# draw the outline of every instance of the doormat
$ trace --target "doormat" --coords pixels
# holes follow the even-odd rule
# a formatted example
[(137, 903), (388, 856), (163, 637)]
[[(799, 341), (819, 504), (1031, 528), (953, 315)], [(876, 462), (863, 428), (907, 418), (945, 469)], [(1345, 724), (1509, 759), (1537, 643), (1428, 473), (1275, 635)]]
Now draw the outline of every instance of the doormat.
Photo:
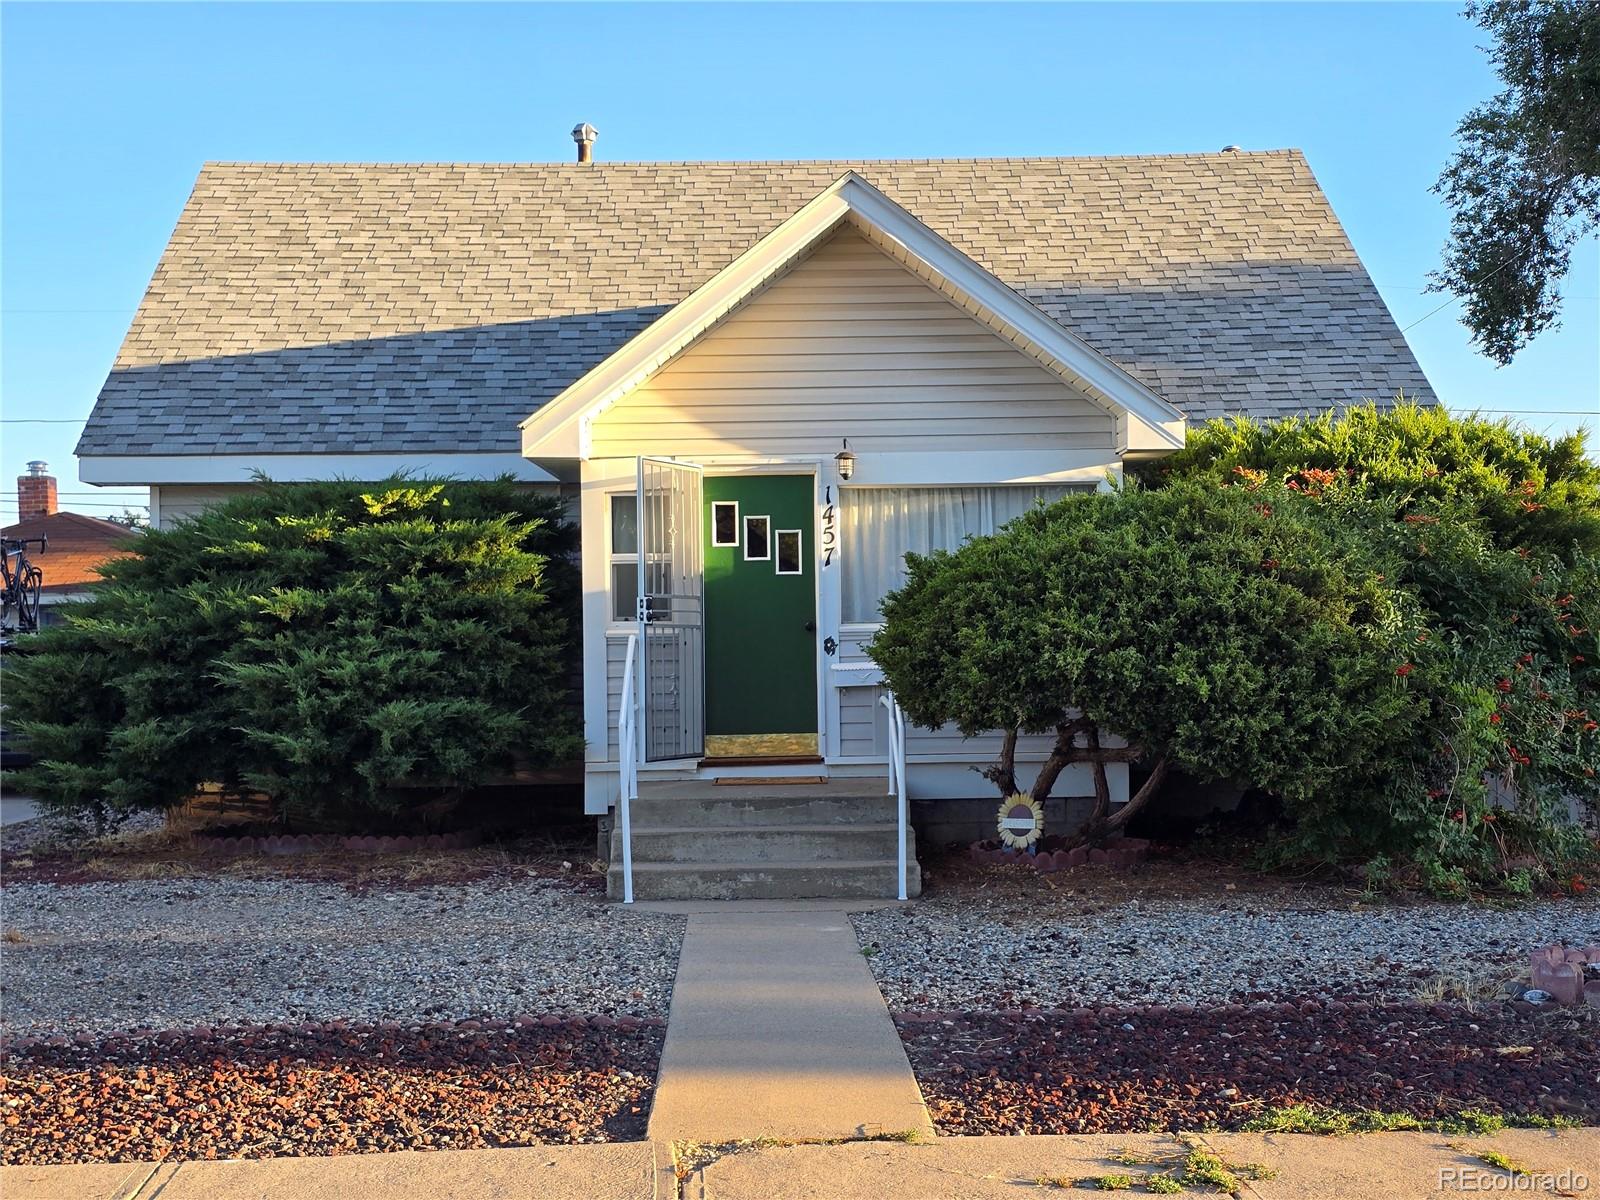
[(821, 776), (796, 776), (794, 777), (719, 777), (713, 780), (714, 785), (754, 786), (820, 785), (826, 782), (826, 778)]

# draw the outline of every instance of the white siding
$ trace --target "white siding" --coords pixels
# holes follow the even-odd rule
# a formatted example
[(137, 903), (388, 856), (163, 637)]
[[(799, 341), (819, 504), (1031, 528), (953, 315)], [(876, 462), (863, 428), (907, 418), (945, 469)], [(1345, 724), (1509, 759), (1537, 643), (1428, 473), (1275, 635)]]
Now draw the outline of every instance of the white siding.
[(153, 523), (160, 528), (166, 528), (183, 519), (191, 517), (208, 508), (251, 490), (250, 484), (191, 485), (169, 485), (151, 487)]
[[(161, 528), (169, 527), (177, 521), (193, 516), (207, 508), (253, 490), (253, 484), (164, 484), (151, 487), (152, 501), (152, 523)], [(578, 521), (576, 490), (559, 484), (529, 483), (528, 488), (541, 491), (560, 491), (570, 502), (569, 520)]]
[(747, 454), (832, 454), (846, 437), (859, 449), (904, 451), (1113, 448), (1113, 419), (870, 244), (848, 227), (721, 322), (655, 376), (595, 418), (590, 453), (597, 457), (653, 453), (709, 456)]
[(620, 714), (621, 692), (626, 661), (626, 633), (619, 635), (609, 635), (605, 637), (606, 658), (606, 761), (615, 762), (619, 761), (618, 746), (618, 721)]
[[(989, 797), (994, 786), (971, 769), (988, 766), (997, 760), (1003, 736), (998, 731), (967, 738), (953, 725), (930, 730), (913, 727), (907, 729), (906, 746), (913, 796)], [(882, 692), (878, 686), (841, 686), (840, 690), (840, 743), (837, 753), (843, 758), (886, 759), (888, 748), (886, 709), (879, 703)], [(1054, 739), (1050, 734), (1020, 736), (1017, 749), (1019, 783), (1026, 787), (1032, 778), (1030, 767), (1048, 758)], [(1051, 794), (1058, 796), (1085, 796), (1093, 794), (1092, 774), (1087, 766), (1073, 765), (1063, 772)], [(838, 655), (840, 663), (868, 662), (863, 646), (872, 634), (856, 627), (841, 634)], [(1121, 803), (1127, 799), (1127, 766), (1112, 763), (1107, 772), (1114, 802)], [(1125, 745), (1120, 738), (1107, 737), (1107, 745)]]

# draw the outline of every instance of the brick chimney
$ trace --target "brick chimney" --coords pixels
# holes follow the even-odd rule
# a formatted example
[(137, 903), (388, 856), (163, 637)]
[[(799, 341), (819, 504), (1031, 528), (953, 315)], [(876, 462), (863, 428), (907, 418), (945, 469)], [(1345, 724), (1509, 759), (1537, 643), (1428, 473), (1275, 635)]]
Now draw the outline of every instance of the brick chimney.
[(41, 460), (32, 460), (27, 465), (27, 473), (18, 477), (17, 485), (20, 521), (51, 515), (58, 511), (57, 480), (48, 473), (48, 464)]

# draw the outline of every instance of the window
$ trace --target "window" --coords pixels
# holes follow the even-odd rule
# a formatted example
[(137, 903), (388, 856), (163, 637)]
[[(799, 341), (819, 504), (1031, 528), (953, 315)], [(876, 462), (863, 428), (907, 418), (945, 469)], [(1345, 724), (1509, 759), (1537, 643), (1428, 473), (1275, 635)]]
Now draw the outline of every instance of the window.
[(1065, 485), (1007, 485), (983, 487), (912, 487), (890, 488), (850, 487), (841, 489), (841, 516), (842, 618), (847, 623), (871, 623), (879, 620), (879, 605), (884, 595), (904, 583), (904, 553), (956, 548), (969, 537), (987, 534), (1041, 502), (1050, 503), (1070, 493), (1093, 491), (1095, 484)]
[(802, 540), (802, 530), (793, 530), (777, 530), (776, 535), (776, 575), (803, 575)]
[(746, 516), (744, 524), (744, 558), (748, 561), (768, 561), (771, 557), (770, 534), (770, 516)]
[(738, 502), (730, 501), (717, 501), (712, 503), (712, 545), (716, 547), (732, 547), (739, 545), (738, 528)]
[(635, 494), (613, 494), (610, 498), (610, 522), (609, 573), (612, 607), (612, 620), (620, 622), (635, 621), (638, 586), (638, 553), (637, 504)]

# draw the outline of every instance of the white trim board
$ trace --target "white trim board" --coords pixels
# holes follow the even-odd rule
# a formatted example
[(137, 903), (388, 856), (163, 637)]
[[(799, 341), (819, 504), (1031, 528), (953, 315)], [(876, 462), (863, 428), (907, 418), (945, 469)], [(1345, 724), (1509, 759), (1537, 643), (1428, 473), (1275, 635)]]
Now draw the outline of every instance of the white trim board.
[(589, 431), (595, 416), (641, 384), (756, 291), (800, 259), (847, 220), (874, 244), (1057, 376), (1117, 417), (1119, 450), (1181, 448), (1184, 440), (1184, 415), (1155, 392), (1087, 344), (851, 170), (664, 315), (522, 422), (523, 454), (538, 461), (589, 458)]
[(338, 479), (377, 480), (403, 472), (418, 476), (492, 479), (508, 475), (523, 482), (557, 482), (557, 477), (518, 454), (506, 452), (446, 452), (405, 454), (267, 454), (152, 456), (80, 456), (79, 477), (82, 482), (97, 485), (235, 484), (251, 483), (258, 472), (277, 482), (301, 482)]

